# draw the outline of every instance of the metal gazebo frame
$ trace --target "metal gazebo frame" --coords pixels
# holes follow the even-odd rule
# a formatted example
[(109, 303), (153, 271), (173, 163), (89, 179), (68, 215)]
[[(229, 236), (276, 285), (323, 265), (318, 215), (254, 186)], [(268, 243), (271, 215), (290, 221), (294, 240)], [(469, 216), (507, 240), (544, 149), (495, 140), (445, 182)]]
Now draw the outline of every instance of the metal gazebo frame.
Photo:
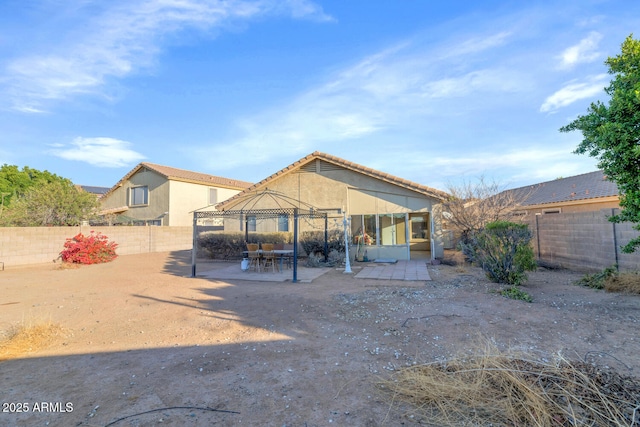
[[(328, 215), (326, 211), (320, 210), (306, 204), (305, 209), (295, 206), (295, 204), (304, 204), (299, 201), (291, 199), (284, 195), (268, 190), (259, 193), (255, 193), (248, 196), (242, 208), (237, 210), (205, 211), (193, 211), (193, 233), (191, 277), (196, 277), (196, 254), (198, 234), (197, 231), (197, 224), (199, 219), (219, 219), (232, 218), (237, 219), (244, 225), (245, 237), (245, 241), (248, 241), (248, 218), (251, 217), (258, 219), (271, 219), (278, 218), (285, 216), (293, 218), (293, 273), (292, 282), (297, 282), (298, 241), (299, 227), (299, 218), (324, 219), (324, 245), (323, 249), (325, 262), (328, 256)], [(263, 196), (268, 196), (274, 200), (279, 200), (295, 207), (283, 207), (269, 209), (257, 209), (253, 207)]]

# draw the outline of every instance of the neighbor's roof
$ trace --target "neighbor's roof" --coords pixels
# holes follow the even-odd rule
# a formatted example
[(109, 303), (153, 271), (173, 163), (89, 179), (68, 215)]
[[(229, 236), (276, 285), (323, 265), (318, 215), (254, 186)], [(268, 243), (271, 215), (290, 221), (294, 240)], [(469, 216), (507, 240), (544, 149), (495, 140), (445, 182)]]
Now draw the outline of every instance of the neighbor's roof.
[(127, 174), (113, 187), (105, 194), (109, 194), (141, 169), (146, 168), (155, 172), (163, 176), (168, 180), (172, 180), (200, 184), (204, 184), (212, 186), (237, 190), (242, 190), (252, 185), (253, 183), (237, 180), (186, 170), (145, 162), (139, 164)]
[(344, 168), (353, 171), (405, 188), (435, 199), (444, 200), (449, 196), (445, 192), (429, 187), (386, 173), (352, 162), (343, 159), (323, 152), (316, 151), (310, 154), (286, 167), (262, 180), (216, 206), (216, 208), (222, 210), (226, 206), (231, 205), (248, 194), (260, 188), (264, 187), (274, 180), (286, 174), (299, 169), (305, 165), (317, 159), (319, 159)]
[(86, 192), (93, 194), (99, 195), (103, 195), (109, 191), (110, 189), (109, 187), (89, 186), (84, 185), (80, 185), (79, 187)]
[(601, 170), (597, 171), (565, 178), (560, 178), (555, 180), (518, 188), (506, 191), (514, 192), (522, 196), (526, 200), (520, 205), (527, 206), (593, 199), (618, 196), (619, 192), (616, 184), (608, 179)]

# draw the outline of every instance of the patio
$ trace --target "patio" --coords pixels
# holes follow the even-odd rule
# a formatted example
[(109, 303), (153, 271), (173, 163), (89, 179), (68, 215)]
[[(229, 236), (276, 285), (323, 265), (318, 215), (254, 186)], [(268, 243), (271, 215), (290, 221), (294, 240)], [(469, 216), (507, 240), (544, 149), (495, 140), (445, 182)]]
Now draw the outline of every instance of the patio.
[[(431, 281), (425, 260), (411, 260), (409, 261), (398, 261), (394, 263), (359, 263), (351, 268), (356, 279), (384, 280), (425, 281)], [(266, 282), (283, 282), (292, 281), (291, 270), (278, 271), (274, 272), (268, 271), (258, 272), (241, 269), (240, 262), (220, 263), (217, 268), (209, 269), (202, 267), (204, 271), (197, 273), (198, 277), (220, 280), (240, 280)], [(297, 282), (308, 283), (335, 268), (312, 268), (299, 266), (297, 274)], [(343, 267), (335, 270), (344, 271)]]

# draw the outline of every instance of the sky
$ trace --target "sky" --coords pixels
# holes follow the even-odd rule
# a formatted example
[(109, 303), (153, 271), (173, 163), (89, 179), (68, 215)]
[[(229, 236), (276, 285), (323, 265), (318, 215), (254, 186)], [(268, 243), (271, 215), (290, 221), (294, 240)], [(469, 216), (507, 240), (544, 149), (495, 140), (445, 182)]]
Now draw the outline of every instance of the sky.
[(582, 139), (580, 132), (562, 133), (558, 129), (586, 112), (592, 101), (609, 102), (604, 89), (612, 80), (603, 61), (618, 54), (625, 38), (640, 31), (640, 0), (483, 1), (373, 0), (3, 0), (0, 4), (0, 163), (47, 170), (82, 185), (111, 187), (141, 161), (252, 182), (261, 180), (316, 150), (444, 191), (483, 178), (508, 189), (597, 170), (597, 159), (572, 153)]

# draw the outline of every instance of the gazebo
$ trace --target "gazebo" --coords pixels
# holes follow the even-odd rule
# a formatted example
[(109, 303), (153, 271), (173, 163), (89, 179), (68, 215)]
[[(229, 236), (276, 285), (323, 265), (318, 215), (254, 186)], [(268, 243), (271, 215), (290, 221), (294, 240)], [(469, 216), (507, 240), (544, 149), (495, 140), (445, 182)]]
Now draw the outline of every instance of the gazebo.
[[(249, 218), (260, 219), (276, 219), (284, 217), (293, 219), (293, 273), (292, 282), (297, 282), (299, 218), (324, 219), (324, 244), (323, 253), (326, 261), (328, 254), (328, 213), (303, 202), (291, 198), (281, 193), (266, 189), (259, 192), (247, 194), (242, 200), (234, 204), (234, 210), (197, 210), (193, 212), (193, 236), (191, 277), (196, 277), (196, 255), (198, 244), (198, 220), (205, 219), (235, 220), (239, 222), (245, 233), (245, 241), (248, 241), (249, 231)], [(264, 206), (277, 206), (274, 208), (260, 208)]]

